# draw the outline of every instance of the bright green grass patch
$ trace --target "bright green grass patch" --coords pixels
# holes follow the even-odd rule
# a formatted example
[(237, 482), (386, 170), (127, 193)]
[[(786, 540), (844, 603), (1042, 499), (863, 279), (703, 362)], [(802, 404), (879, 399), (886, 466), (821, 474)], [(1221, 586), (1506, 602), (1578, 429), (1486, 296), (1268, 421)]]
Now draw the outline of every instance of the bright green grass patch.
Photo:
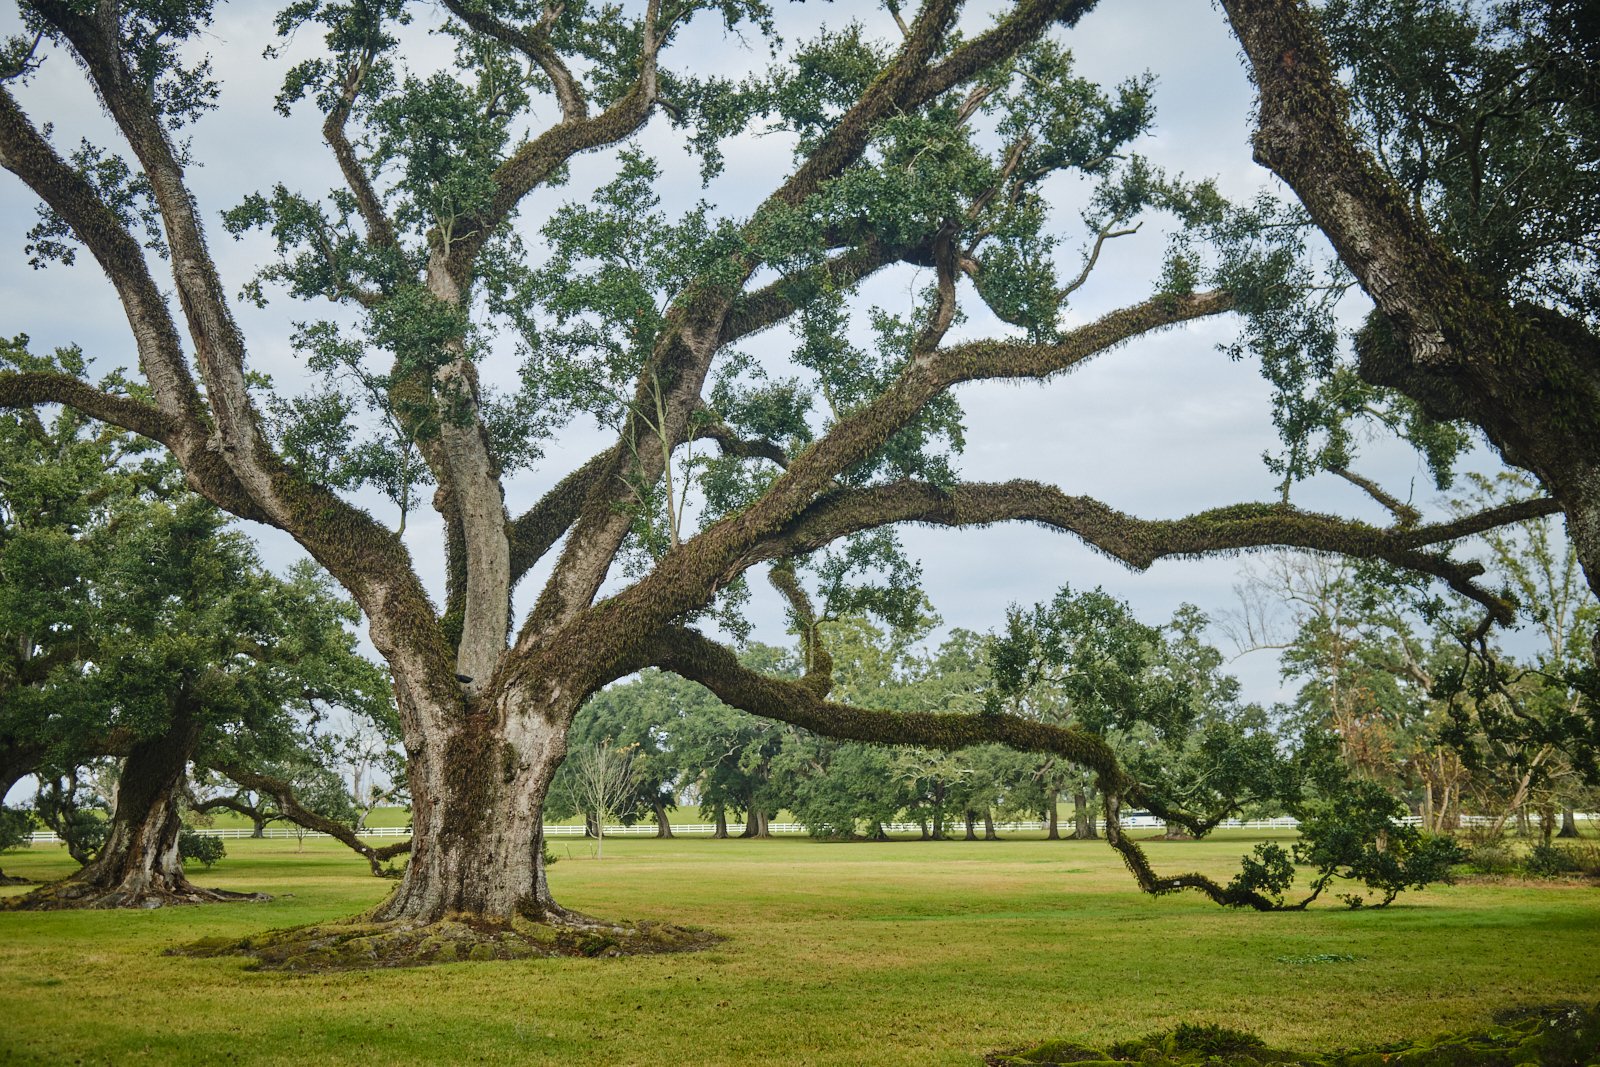
[[(707, 953), (601, 960), (538, 960), (298, 977), (243, 971), (244, 961), (165, 958), (160, 950), (203, 937), (230, 937), (346, 916), (372, 905), (389, 889), (351, 852), (326, 840), (228, 841), (229, 858), (199, 877), (201, 884), (276, 894), (272, 902), (124, 913), (0, 914), (0, 1063), (235, 1063), (798, 1064), (979, 1064), (981, 1053), (1063, 1037), (1101, 1046), (1189, 1022), (1251, 1030), (1275, 1048), (1304, 1049), (1367, 1045), (1483, 1026), (1499, 1008), (1592, 999), (1600, 984), (1600, 889), (1462, 885), (1406, 895), (1385, 912), (1318, 908), (1299, 914), (1227, 913), (1192, 895), (1154, 899), (1139, 895), (1115, 854), (1099, 842), (823, 844), (802, 839), (735, 841), (614, 839), (596, 862), (582, 842), (559, 842), (551, 878), (558, 900), (598, 916), (669, 921), (710, 929), (730, 939)], [(1146, 844), (1159, 869), (1227, 873), (1247, 835), (1216, 842)], [(37, 877), (66, 874), (72, 865), (57, 847), (6, 853), (0, 868)], [(1296, 966), (1278, 959), (1353, 956), (1333, 966)]]

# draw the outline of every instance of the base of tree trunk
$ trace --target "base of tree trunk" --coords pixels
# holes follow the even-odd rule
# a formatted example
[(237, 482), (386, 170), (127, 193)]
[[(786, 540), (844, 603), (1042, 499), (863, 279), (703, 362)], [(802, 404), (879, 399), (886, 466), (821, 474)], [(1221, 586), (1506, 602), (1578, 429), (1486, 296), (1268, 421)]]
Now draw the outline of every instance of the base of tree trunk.
[(565, 911), (560, 917), (541, 922), (518, 918), (508, 922), (459, 914), (431, 923), (416, 921), (371, 922), (364, 915), (347, 921), (272, 931), (244, 939), (210, 938), (166, 951), (168, 955), (202, 958), (242, 956), (254, 959), (246, 970), (276, 970), (306, 973), (425, 966), (430, 964), (560, 957), (596, 958), (698, 951), (725, 940), (710, 932), (656, 922), (609, 922)]
[(185, 879), (148, 881), (141, 885), (128, 882), (107, 886), (74, 876), (45, 885), (26, 894), (0, 900), (0, 910), (39, 911), (84, 909), (153, 909), (170, 906), (234, 902), (260, 902), (270, 900), (270, 896), (258, 893), (243, 893), (197, 886)]
[(15, 886), (35, 884), (34, 880), (20, 876), (13, 876), (7, 875), (2, 871), (0, 871), (0, 886)]

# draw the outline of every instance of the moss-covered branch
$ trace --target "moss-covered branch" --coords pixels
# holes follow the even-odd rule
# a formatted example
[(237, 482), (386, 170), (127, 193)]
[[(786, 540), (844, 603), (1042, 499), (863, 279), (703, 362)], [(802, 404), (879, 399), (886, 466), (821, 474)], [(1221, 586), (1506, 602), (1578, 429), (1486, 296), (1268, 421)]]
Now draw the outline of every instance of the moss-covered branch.
[(0, 408), (29, 408), (43, 404), (59, 404), (73, 409), (89, 417), (161, 443), (170, 442), (177, 430), (177, 421), (151, 404), (125, 396), (119, 396), (104, 392), (71, 375), (46, 372), (0, 372)]
[(1476, 561), (1459, 561), (1425, 549), (1506, 524), (1557, 512), (1560, 506), (1545, 497), (1497, 507), (1445, 523), (1381, 528), (1357, 521), (1276, 504), (1250, 503), (1215, 509), (1179, 519), (1152, 520), (1126, 515), (1091, 497), (1067, 494), (1052, 486), (1021, 480), (1004, 483), (965, 483), (949, 487), (906, 481), (860, 489), (837, 490), (821, 497), (773, 538), (758, 546), (744, 564), (810, 552), (844, 536), (885, 525), (907, 522), (956, 527), (985, 525), (1006, 521), (1033, 522), (1071, 534), (1134, 569), (1144, 570), (1161, 558), (1185, 558), (1272, 546), (1281, 546), (1383, 560), (1438, 577), (1458, 592), (1483, 604), (1503, 623), (1511, 622), (1509, 605), (1473, 582), (1484, 570)]
[(290, 783), (231, 762), (217, 762), (212, 767), (245, 788), (271, 796), (277, 804), (283, 817), (310, 831), (327, 834), (358, 853), (368, 861), (374, 876), (381, 876), (385, 873), (382, 864), (411, 850), (411, 840), (375, 848), (360, 839), (352, 827), (305, 808), (298, 800)]
[[(1120, 831), (1119, 812), (1123, 801), (1149, 808), (1160, 803), (1124, 771), (1114, 752), (1101, 737), (1076, 727), (1062, 727), (1002, 712), (950, 713), (880, 711), (829, 701), (807, 682), (775, 678), (744, 668), (730, 650), (687, 628), (663, 630), (646, 653), (651, 664), (700, 683), (728, 705), (837, 739), (953, 750), (993, 742), (1026, 752), (1052, 753), (1097, 774), (1097, 785), (1106, 798), (1107, 835), (1144, 891), (1156, 895), (1193, 888), (1221, 905), (1278, 910), (1278, 904), (1252, 889), (1235, 885), (1224, 886), (1197, 872), (1162, 878), (1154, 872), (1140, 847)], [(1200, 820), (1161, 804), (1171, 818), (1203, 833)]]
[[(1562, 311), (1513, 300), (1505, 283), (1467, 265), (1351, 127), (1349, 99), (1305, 0), (1224, 0), (1223, 6), (1247, 57), (1259, 98), (1255, 157), (1289, 184), (1379, 310), (1356, 339), (1360, 373), (1367, 382), (1406, 393), (1434, 420), (1467, 420), (1479, 427), (1509, 461), (1533, 472), (1560, 503), (1591, 589), (1600, 595), (1600, 340), (1588, 323)], [(1593, 645), (1600, 655), (1600, 630)]]
[(614, 459), (615, 449), (611, 449), (592, 458), (559, 482), (531, 507), (511, 523), (511, 573), (513, 587), (566, 532), (578, 518), (586, 498)]

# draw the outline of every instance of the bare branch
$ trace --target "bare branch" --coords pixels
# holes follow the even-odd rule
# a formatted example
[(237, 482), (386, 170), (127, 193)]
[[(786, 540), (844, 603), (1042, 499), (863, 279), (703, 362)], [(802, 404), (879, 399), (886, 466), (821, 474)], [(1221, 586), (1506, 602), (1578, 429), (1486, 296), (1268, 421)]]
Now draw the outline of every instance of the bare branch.
[(1133, 235), (1140, 229), (1141, 223), (1128, 228), (1114, 229), (1111, 224), (1104, 225), (1098, 233), (1090, 254), (1082, 269), (1075, 279), (1059, 291), (1058, 300), (1063, 301), (1086, 282), (1096, 265), (1104, 244), (1108, 240)]
[(336, 820), (330, 819), (304, 807), (295, 795), (292, 785), (280, 779), (254, 771), (243, 765), (228, 761), (214, 761), (211, 767), (246, 788), (272, 796), (284, 818), (314, 832), (327, 834), (366, 858), (374, 875), (379, 877), (384, 873), (381, 863), (409, 852), (412, 844), (410, 840), (376, 848), (361, 840), (352, 828)]

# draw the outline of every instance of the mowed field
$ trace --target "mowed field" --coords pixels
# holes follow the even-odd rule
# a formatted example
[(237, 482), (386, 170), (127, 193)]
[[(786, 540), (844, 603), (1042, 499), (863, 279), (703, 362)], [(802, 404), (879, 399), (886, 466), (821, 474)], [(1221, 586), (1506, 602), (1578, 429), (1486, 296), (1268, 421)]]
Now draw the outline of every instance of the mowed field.
[[(1478, 1026), (1503, 1007), (1600, 998), (1600, 889), (1590, 885), (1468, 884), (1405, 895), (1389, 910), (1349, 912), (1336, 905), (1290, 914), (1227, 913), (1194, 896), (1145, 898), (1104, 843), (1039, 841), (827, 844), (797, 838), (762, 841), (608, 839), (602, 861), (583, 840), (556, 840), (552, 887), (566, 905), (600, 916), (668, 920), (718, 931), (728, 939), (710, 952), (661, 957), (456, 964), (415, 969), (302, 976), (246, 971), (246, 961), (163, 957), (162, 949), (200, 937), (233, 936), (353, 915), (388, 892), (356, 856), (326, 840), (227, 841), (228, 857), (199, 883), (275, 894), (271, 902), (127, 913), (0, 914), (0, 1063), (83, 1063), (906, 1064), (977, 1064), (984, 1051), (1070, 1035), (1100, 1042), (1201, 1020), (1254, 1031), (1279, 1048), (1345, 1047)], [(1147, 844), (1157, 867), (1226, 871), (1254, 837), (1240, 832), (1216, 841)], [(66, 875), (72, 862), (54, 846), (6, 853), (0, 868), (38, 878)], [(1354, 962), (1294, 962), (1315, 955), (1355, 956)]]

